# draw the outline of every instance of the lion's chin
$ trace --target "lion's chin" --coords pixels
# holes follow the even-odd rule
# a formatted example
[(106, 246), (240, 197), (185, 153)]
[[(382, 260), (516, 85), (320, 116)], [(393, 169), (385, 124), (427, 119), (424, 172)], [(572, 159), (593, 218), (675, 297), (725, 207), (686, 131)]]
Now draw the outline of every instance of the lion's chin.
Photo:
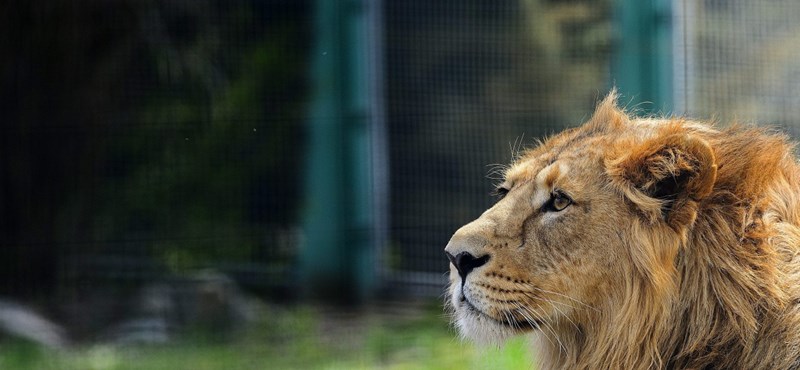
[(461, 336), (466, 340), (482, 345), (502, 345), (504, 342), (512, 337), (533, 331), (538, 327), (538, 323), (515, 323), (501, 322), (482, 313), (464, 301), (456, 310), (456, 319), (455, 324)]

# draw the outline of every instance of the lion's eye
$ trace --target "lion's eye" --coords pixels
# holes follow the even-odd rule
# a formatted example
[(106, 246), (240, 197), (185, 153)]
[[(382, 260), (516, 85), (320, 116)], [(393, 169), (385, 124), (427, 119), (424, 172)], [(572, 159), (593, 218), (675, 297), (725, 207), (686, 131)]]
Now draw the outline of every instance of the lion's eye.
[(508, 194), (509, 190), (510, 189), (501, 186), (499, 187), (497, 187), (492, 193), (492, 195), (496, 196), (498, 199), (502, 199), (503, 198)]
[(572, 200), (564, 194), (560, 192), (554, 192), (551, 197), (549, 210), (556, 211), (556, 212), (561, 211), (568, 207), (568, 206), (572, 204)]

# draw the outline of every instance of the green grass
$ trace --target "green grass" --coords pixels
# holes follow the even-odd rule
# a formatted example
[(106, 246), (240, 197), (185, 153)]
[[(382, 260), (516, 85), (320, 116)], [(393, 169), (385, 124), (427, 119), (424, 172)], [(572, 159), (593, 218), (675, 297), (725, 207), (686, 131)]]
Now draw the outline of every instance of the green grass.
[(513, 340), (501, 348), (478, 348), (457, 339), (438, 308), (427, 309), (409, 318), (394, 318), (390, 315), (365, 315), (364, 319), (352, 318), (325, 325), (329, 319), (311, 308), (293, 308), (269, 313), (262, 322), (246, 330), (235, 340), (224, 343), (197, 339), (186, 339), (164, 346), (137, 346), (121, 347), (106, 345), (88, 345), (63, 351), (46, 350), (29, 343), (9, 341), (0, 343), (0, 369), (73, 370), (96, 370), (161, 369), (165, 370), (246, 369), (500, 369), (531, 369), (533, 364), (527, 344), (523, 339)]

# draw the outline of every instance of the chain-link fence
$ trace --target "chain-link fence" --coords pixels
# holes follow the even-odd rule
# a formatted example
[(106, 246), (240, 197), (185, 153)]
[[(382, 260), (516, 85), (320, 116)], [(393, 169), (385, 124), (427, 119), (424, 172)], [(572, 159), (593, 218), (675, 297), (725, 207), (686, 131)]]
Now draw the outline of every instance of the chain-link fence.
[(676, 88), (676, 107), (679, 113), (687, 112), (694, 116), (716, 119), (723, 123), (733, 121), (774, 125), (779, 126), (795, 136), (799, 135), (800, 97), (797, 90), (800, 85), (800, 52), (797, 47), (800, 41), (796, 19), (800, 14), (800, 3), (786, 0), (760, 2), (675, 1), (675, 28), (684, 31), (675, 39), (676, 59), (675, 77), (680, 83)]
[(292, 294), (291, 275), (297, 250), (305, 140), (312, 5), (304, 1), (65, 1), (43, 2), (12, 1), (1, 6), (0, 110), (3, 124), (0, 136), (0, 176), (2, 180), (0, 230), (0, 295), (39, 303), (70, 326), (70, 331), (91, 336), (116, 323), (140, 302), (138, 293), (154, 282), (193, 279), (197, 272), (209, 268), (260, 294), (278, 298)]
[(443, 257), (443, 248), (452, 233), (460, 226), (476, 217), (492, 203), (493, 171), (512, 160), (514, 153), (540, 137), (579, 123), (588, 116), (598, 97), (607, 89), (612, 31), (611, 2), (559, 2), (537, 1), (494, 2), (478, 1), (398, 1), (386, 3), (386, 87), (391, 166), (391, 225), (386, 267), (391, 281), (402, 287), (439, 294), (444, 284), (447, 261)]

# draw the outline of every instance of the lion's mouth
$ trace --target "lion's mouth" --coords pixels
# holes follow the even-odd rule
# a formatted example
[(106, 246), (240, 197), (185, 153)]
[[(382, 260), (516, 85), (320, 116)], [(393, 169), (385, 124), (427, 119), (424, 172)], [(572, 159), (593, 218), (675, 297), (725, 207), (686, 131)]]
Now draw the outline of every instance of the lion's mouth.
[(482, 316), (509, 328), (521, 331), (538, 329), (541, 324), (540, 320), (515, 320), (513, 315), (508, 315), (508, 317), (502, 320), (496, 318), (482, 311), (472, 304), (466, 297), (462, 296), (461, 302), (463, 303), (467, 311), (468, 311), (475, 315)]

